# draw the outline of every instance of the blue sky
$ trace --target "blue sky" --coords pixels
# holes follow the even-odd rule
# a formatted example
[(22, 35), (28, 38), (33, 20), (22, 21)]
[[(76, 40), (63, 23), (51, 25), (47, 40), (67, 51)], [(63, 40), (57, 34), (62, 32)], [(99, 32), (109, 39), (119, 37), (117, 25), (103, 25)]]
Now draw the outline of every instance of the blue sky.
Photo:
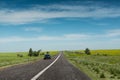
[(24, 51), (28, 51), (29, 48), (33, 48), (35, 50), (41, 49), (44, 50), (75, 50), (88, 48), (93, 49), (120, 49), (120, 1), (118, 0), (43, 0), (11, 0), (0, 0), (0, 52)]

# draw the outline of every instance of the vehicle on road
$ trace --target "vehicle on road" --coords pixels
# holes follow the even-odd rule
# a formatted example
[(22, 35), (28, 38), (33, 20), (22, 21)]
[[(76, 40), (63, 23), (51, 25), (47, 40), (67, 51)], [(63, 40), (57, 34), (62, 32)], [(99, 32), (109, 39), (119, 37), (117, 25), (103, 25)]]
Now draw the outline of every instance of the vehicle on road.
[(51, 56), (48, 51), (44, 56), (44, 60), (49, 59), (51, 59)]

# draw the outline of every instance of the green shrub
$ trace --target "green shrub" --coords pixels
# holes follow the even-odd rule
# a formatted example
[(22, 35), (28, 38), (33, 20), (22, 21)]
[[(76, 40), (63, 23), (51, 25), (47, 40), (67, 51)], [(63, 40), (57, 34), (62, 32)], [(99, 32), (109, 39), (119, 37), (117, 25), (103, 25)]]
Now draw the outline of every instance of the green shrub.
[(100, 76), (100, 78), (105, 78), (105, 77), (104, 73), (101, 73)]
[(103, 54), (103, 56), (109, 56), (107, 54)]
[(21, 54), (17, 54), (17, 57), (23, 57), (23, 55)]
[(110, 73), (113, 74), (114, 74), (114, 72), (113, 68), (110, 68)]
[(120, 75), (119, 77), (116, 78), (120, 79)]
[(96, 73), (98, 74), (100, 72), (98, 68), (95, 68)]
[(45, 55), (45, 53), (43, 52), (39, 55)]
[(110, 78), (115, 78), (115, 76), (111, 76)]

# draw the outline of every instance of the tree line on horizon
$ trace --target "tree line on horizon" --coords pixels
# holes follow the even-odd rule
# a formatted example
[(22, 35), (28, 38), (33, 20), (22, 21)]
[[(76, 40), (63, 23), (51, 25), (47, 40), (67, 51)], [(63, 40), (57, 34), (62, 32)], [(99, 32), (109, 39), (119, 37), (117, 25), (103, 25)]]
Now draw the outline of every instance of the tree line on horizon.
[[(31, 47), (29, 50), (28, 56), (32, 57), (33, 56), (38, 57), (36, 56), (40, 56), (39, 55), (42, 50), (41, 49), (37, 51), (33, 51)], [(90, 55), (91, 53), (89, 48), (87, 48), (84, 50), (85, 54)]]

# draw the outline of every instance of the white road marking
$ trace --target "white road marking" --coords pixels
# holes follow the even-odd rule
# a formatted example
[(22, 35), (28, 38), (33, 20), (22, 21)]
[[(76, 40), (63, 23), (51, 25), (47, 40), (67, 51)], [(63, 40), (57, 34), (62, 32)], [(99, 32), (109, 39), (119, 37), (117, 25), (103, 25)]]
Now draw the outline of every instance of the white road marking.
[(37, 80), (38, 78), (39, 77), (48, 69), (58, 60), (61, 55), (60, 53), (59, 56), (48, 66), (41, 71), (30, 80)]

